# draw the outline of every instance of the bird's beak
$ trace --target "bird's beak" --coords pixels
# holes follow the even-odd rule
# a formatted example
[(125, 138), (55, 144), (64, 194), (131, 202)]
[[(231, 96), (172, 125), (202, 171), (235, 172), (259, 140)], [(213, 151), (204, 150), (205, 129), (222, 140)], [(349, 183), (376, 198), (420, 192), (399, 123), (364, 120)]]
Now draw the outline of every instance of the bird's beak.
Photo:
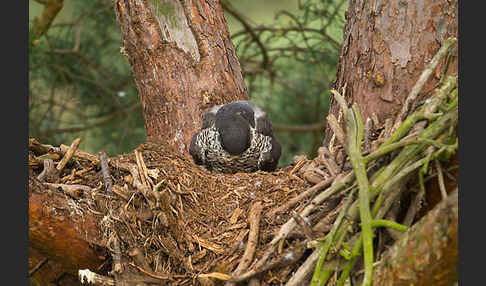
[(238, 155), (234, 155), (233, 154), (232, 159), (237, 159), (241, 156)]

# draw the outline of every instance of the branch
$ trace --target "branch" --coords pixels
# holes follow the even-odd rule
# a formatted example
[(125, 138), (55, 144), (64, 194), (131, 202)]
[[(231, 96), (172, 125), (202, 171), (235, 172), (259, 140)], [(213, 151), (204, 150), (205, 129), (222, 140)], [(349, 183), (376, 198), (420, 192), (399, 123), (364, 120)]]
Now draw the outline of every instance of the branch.
[(32, 30), (33, 36), (33, 40), (32, 45), (36, 45), (40, 37), (44, 35), (50, 27), (55, 18), (63, 6), (63, 0), (37, 0), (35, 1), (44, 5), (45, 5), (43, 10), (39, 16), (35, 17), (34, 21), (34, 25)]
[(363, 136), (363, 125), (357, 104), (353, 104), (353, 110), (348, 110), (348, 150), (351, 163), (356, 176), (359, 187), (359, 209), (361, 222), (363, 246), (364, 250), (364, 260), (365, 274), (362, 286), (363, 285), (371, 285), (371, 282), (373, 270), (373, 235), (371, 223), (372, 221), (372, 216), (370, 210), (370, 184), (367, 176), (365, 163), (361, 153), (361, 143)]
[(63, 133), (72, 133), (84, 131), (90, 129), (97, 127), (103, 126), (117, 118), (123, 115), (127, 114), (132, 110), (139, 107), (142, 104), (139, 102), (137, 103), (132, 105), (124, 109), (116, 111), (111, 114), (106, 118), (105, 119), (95, 123), (89, 124), (83, 125), (85, 126), (71, 127), (54, 129), (50, 129), (46, 130), (43, 134), (44, 137), (47, 138), (56, 134)]
[(245, 29), (250, 35), (251, 37), (256, 43), (260, 49), (262, 53), (263, 59), (262, 66), (265, 70), (268, 66), (269, 62), (269, 58), (266, 50), (264, 46), (257, 35), (255, 33), (252, 28), (243, 17), (242, 15), (241, 15), (229, 5), (228, 5), (227, 1), (221, 1), (221, 5), (225, 11), (226, 11), (242, 24)]
[(422, 73), (410, 92), (405, 101), (399, 115), (397, 116), (395, 121), (393, 130), (396, 130), (402, 121), (409, 111), (412, 102), (414, 102), (422, 88), (432, 73), (439, 64), (443, 57), (447, 55), (449, 49), (457, 42), (457, 38), (452, 37), (447, 39), (439, 50), (434, 56), (426, 68)]
[[(84, 214), (83, 219), (75, 220), (69, 215), (69, 210), (73, 208), (64, 194), (60, 192), (40, 193), (32, 191), (29, 194), (29, 240), (30, 246), (39, 251), (50, 261), (61, 261), (67, 271), (76, 271), (80, 268), (88, 268), (97, 269), (103, 261), (92, 245), (104, 246), (101, 240), (101, 234), (94, 217), (90, 214)], [(48, 206), (45, 202), (49, 202)]]
[(273, 124), (272, 129), (276, 132), (306, 132), (323, 131), (326, 126), (326, 121), (322, 121), (324, 122), (319, 122), (307, 125), (289, 125)]

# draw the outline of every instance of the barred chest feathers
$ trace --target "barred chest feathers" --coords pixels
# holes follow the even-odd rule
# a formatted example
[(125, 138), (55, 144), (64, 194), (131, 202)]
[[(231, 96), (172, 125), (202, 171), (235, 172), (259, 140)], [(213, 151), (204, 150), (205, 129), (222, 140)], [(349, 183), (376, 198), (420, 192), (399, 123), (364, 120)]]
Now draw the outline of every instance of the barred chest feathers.
[(203, 130), (197, 135), (196, 142), (201, 147), (200, 152), (200, 156), (203, 160), (203, 164), (209, 169), (225, 173), (234, 173), (239, 171), (252, 172), (260, 169), (263, 158), (263, 154), (270, 152), (272, 150), (271, 137), (258, 133), (255, 128), (250, 127), (250, 132), (251, 136), (249, 148), (242, 153), (238, 158), (236, 158), (224, 150), (222, 146), (220, 136), (215, 127), (212, 126)]

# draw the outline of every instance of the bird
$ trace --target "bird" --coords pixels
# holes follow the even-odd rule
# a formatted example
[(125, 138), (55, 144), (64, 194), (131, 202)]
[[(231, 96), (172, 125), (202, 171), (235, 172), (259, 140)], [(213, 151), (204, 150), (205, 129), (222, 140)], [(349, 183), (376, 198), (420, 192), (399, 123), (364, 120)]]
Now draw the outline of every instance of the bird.
[(214, 106), (204, 114), (201, 128), (191, 138), (189, 152), (195, 164), (204, 166), (208, 170), (222, 173), (253, 172), (261, 170), (270, 172), (276, 170), (281, 153), (281, 145), (277, 140), (273, 132), (272, 125), (267, 113), (250, 101), (241, 100)]

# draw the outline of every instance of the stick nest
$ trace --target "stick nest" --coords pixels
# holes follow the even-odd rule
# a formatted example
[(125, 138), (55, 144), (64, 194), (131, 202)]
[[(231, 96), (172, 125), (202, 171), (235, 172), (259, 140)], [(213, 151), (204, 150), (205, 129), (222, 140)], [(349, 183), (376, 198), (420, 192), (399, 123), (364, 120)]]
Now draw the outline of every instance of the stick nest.
[[(212, 272), (230, 273), (239, 262), (245, 250), (249, 231), (249, 221), (251, 206), (256, 202), (261, 202), (262, 212), (259, 223), (259, 236), (255, 256), (260, 256), (264, 248), (283, 224), (290, 219), (292, 214), (282, 206), (310, 187), (316, 180), (323, 181), (331, 176), (324, 168), (302, 156), (295, 164), (271, 173), (260, 171), (253, 173), (221, 174), (209, 172), (186, 158), (176, 154), (159, 142), (148, 142), (139, 146), (134, 153), (120, 155), (108, 160), (112, 184), (112, 192), (107, 192), (100, 163), (96, 155), (77, 150), (71, 160), (57, 176), (46, 177), (37, 191), (65, 192), (72, 208), (77, 210), (72, 215), (84, 213), (95, 217), (107, 249), (116, 257), (114, 241), (118, 240), (123, 269), (132, 268), (136, 265), (154, 276), (167, 277), (168, 285), (192, 285), (197, 274)], [(44, 169), (41, 163), (51, 157), (55, 166), (59, 158), (69, 150), (68, 146), (53, 147), (41, 144), (34, 139), (29, 139), (29, 168), (31, 181), (38, 177)], [(316, 216), (308, 218), (309, 225), (314, 225), (319, 218), (332, 211), (339, 201), (338, 197), (320, 206)], [(295, 203), (292, 209), (299, 212), (312, 198), (306, 198)], [(282, 282), (291, 269), (287, 268), (281, 275), (275, 271), (270, 278)], [(142, 169), (137, 165), (136, 151), (143, 157)], [(291, 235), (294, 239), (304, 237), (299, 230)], [(284, 247), (290, 247), (293, 241), (289, 239)]]

